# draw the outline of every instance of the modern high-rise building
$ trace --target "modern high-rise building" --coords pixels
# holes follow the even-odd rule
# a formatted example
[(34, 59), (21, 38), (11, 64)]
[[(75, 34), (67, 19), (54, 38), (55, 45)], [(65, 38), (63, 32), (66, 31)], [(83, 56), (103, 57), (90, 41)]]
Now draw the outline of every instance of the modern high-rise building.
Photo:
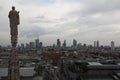
[(36, 39), (35, 42), (35, 47), (38, 49), (40, 47), (39, 40), (40, 39)]
[(99, 47), (99, 41), (97, 41), (97, 50)]
[(97, 44), (95, 40), (94, 43), (94, 48), (96, 48)]
[(76, 48), (77, 46), (77, 42), (74, 38), (73, 43), (73, 48)]
[(55, 44), (53, 44), (53, 50), (55, 48)]
[(43, 45), (43, 43), (41, 41), (39, 44), (40, 49)]
[(115, 45), (114, 41), (111, 41), (111, 49), (112, 51), (115, 50)]
[(60, 48), (61, 46), (61, 44), (60, 39), (57, 39), (57, 48)]
[(64, 48), (66, 48), (66, 40), (64, 40), (63, 47)]
[(78, 43), (77, 48), (80, 49), (82, 48), (82, 44), (80, 43)]
[(96, 51), (97, 46), (97, 42), (95, 40), (94, 42), (94, 51)]
[(30, 42), (30, 48), (35, 48), (35, 43), (34, 42)]
[(27, 42), (26, 44), (26, 47), (27, 49), (31, 47), (30, 46)]

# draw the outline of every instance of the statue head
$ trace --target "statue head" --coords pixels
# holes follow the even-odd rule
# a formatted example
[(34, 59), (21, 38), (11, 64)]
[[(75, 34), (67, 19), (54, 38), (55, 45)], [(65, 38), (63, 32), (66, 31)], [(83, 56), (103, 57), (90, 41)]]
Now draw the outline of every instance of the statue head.
[(15, 10), (15, 6), (12, 6), (12, 10)]

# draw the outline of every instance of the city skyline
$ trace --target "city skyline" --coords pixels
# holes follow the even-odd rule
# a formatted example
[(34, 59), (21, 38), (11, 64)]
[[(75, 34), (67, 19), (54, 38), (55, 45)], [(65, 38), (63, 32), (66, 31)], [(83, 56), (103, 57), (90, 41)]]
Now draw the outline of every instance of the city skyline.
[(102, 46), (107, 47), (112, 47), (114, 50), (114, 47), (120, 47), (120, 46), (116, 46), (116, 42), (112, 41), (110, 41), (108, 45), (104, 45), (99, 42), (101, 41), (96, 40), (98, 41), (92, 41), (94, 42), (89, 44), (85, 43), (82, 43), (74, 39), (73, 40), (70, 45), (69, 43), (68, 45), (67, 40), (61, 41), (61, 39), (56, 39), (56, 42), (52, 43), (50, 44), (52, 45), (44, 45), (44, 43), (40, 41), (41, 40), (37, 38), (37, 39), (34, 40), (30, 42), (25, 43), (21, 43), (17, 45), (20, 46), (20, 45), (23, 46), (24, 44), (24, 48), (26, 46), (30, 46), (35, 48), (46, 47), (50, 47), (63, 48), (70, 47), (77, 48), (77, 47), (86, 45), (87, 46), (91, 46), (95, 48), (104, 47)]
[(11, 8), (11, 6), (15, 5), (16, 9), (20, 11), (20, 18), (21, 22), (19, 26), (19, 34), (18, 43), (22, 43), (24, 42), (26, 43), (35, 40), (37, 36), (40, 40), (40, 41), (44, 43), (44, 45), (51, 45), (57, 41), (55, 40), (59, 38), (62, 42), (66, 39), (67, 44), (71, 44), (73, 39), (76, 39), (77, 41), (82, 43), (93, 44), (93, 41), (99, 40), (101, 45), (109, 45), (111, 41), (115, 41), (116, 46), (120, 46), (120, 20), (120, 14), (119, 16), (120, 11), (120, 7), (119, 3), (120, 1), (116, 0), (103, 0), (101, 1), (93, 0), (92, 1), (86, 0), (39, 0), (33, 1), (35, 0), (29, 0), (29, 2), (26, 0), (18, 0), (10, 1), (12, 0), (4, 1), (6, 0), (1, 0), (0, 3), (0, 12), (1, 10), (0, 17), (1, 17), (0, 22), (1, 27), (0, 28), (0, 45), (6, 45), (10, 44), (10, 33), (9, 26), (8, 13)]

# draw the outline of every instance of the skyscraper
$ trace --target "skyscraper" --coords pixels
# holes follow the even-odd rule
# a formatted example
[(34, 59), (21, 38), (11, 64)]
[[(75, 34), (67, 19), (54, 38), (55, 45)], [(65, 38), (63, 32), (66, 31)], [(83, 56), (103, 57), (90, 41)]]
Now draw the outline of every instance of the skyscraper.
[(55, 48), (55, 44), (53, 44), (53, 50)]
[(73, 43), (73, 48), (76, 48), (77, 46), (77, 42), (74, 38)]
[(29, 49), (30, 47), (30, 46), (27, 42), (26, 44), (26, 48)]
[(41, 47), (42, 49), (43, 44), (41, 41), (39, 44), (40, 49)]
[(39, 39), (36, 39), (35, 42), (35, 47), (38, 49), (40, 47), (39, 43)]
[(80, 43), (78, 43), (77, 48), (80, 49), (82, 48), (82, 44)]
[(60, 48), (61, 46), (61, 44), (60, 39), (57, 39), (57, 48)]
[(94, 43), (94, 51), (96, 51), (97, 42), (95, 40)]
[(66, 40), (64, 40), (63, 47), (64, 48), (66, 48)]
[(115, 46), (114, 41), (111, 41), (111, 49), (112, 51), (115, 50)]
[(99, 47), (99, 41), (97, 41), (97, 50)]
[(35, 48), (35, 42), (30, 42), (30, 47), (31, 49)]

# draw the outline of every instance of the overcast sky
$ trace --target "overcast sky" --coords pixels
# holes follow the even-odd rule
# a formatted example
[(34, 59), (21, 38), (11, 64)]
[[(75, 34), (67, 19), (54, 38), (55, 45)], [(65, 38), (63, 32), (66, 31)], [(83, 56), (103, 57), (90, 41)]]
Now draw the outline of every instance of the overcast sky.
[(6, 45), (10, 44), (10, 31), (9, 26), (8, 13), (11, 9), (11, 6), (14, 5), (16, 6), (16, 10), (20, 11), (20, 25), (18, 26), (19, 30), (19, 44), (22, 43), (26, 43), (32, 41), (38, 37), (43, 43), (43, 45), (51, 45), (56, 42), (56, 38), (57, 40), (59, 38), (63, 43), (63, 39), (67, 41), (67, 45), (71, 45), (72, 44), (72, 40), (75, 39), (79, 42), (82, 43), (93, 44), (93, 41), (98, 40), (100, 41), (100, 44), (105, 45), (110, 45), (110, 41), (115, 41), (115, 43), (118, 47), (120, 44), (120, 0), (6, 0), (0, 0), (0, 45)]

